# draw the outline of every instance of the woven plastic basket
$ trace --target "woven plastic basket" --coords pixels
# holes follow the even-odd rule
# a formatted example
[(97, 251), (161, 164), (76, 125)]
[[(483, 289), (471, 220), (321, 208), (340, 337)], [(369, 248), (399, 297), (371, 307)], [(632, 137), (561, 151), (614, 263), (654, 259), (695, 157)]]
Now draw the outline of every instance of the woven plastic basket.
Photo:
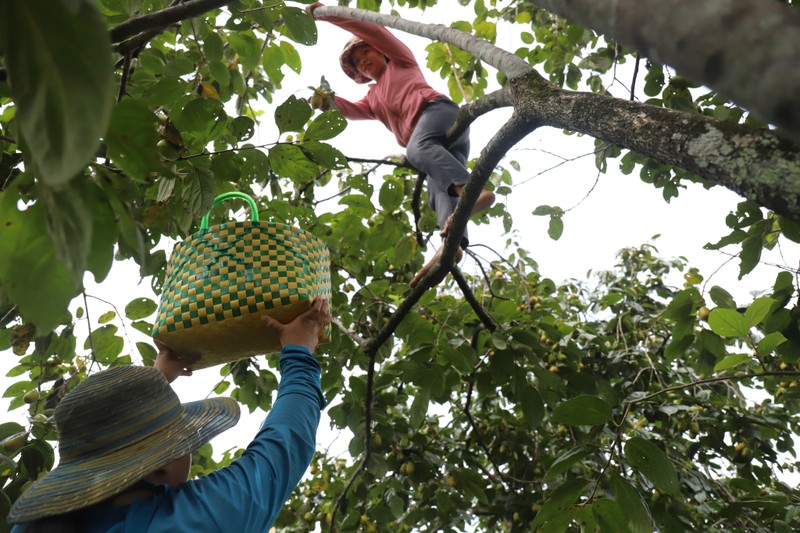
[[(164, 288), (152, 337), (193, 362), (190, 368), (197, 369), (280, 350), (280, 344), (276, 334), (258, 319), (266, 313), (285, 324), (308, 309), (316, 297), (331, 298), (329, 251), (316, 236), (299, 228), (276, 222), (260, 222), (255, 202), (246, 194), (231, 191), (215, 198), (212, 207), (229, 198), (242, 198), (250, 204), (251, 221), (232, 221), (208, 228), (208, 214), (202, 219), (200, 230), (176, 245), (168, 263)], [(330, 327), (320, 333), (320, 342), (329, 341)]]

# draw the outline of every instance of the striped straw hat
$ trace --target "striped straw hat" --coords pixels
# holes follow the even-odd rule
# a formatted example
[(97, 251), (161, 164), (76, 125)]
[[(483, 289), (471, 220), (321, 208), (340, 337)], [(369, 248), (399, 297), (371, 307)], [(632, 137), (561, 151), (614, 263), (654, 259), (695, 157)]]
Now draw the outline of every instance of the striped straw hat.
[(114, 496), (163, 466), (198, 449), (216, 435), (236, 424), (239, 417), (239, 406), (232, 398), (216, 398), (182, 404), (161, 371), (151, 367), (119, 366), (91, 375), (67, 394), (55, 409), (54, 418), (58, 429), (60, 461), (56, 468), (34, 483), (20, 496), (8, 515), (11, 523), (30, 522), (43, 517), (62, 514), (92, 505)]
[(361, 46), (371, 46), (359, 37), (352, 37), (346, 44), (340, 56), (340, 66), (345, 73), (357, 83), (362, 84), (372, 82), (372, 79), (358, 72), (353, 62), (352, 57), (355, 50)]

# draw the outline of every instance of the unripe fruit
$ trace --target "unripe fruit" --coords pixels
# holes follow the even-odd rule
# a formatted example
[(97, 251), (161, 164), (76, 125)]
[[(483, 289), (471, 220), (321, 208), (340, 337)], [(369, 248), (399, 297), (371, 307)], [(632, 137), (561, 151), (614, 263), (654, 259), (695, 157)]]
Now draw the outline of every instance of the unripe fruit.
[(382, 444), (382, 439), (380, 435), (379, 434), (375, 434), (374, 433), (372, 442), (375, 447), (377, 448), (381, 446)]
[(366, 525), (369, 523), (369, 519), (367, 515), (366, 514), (362, 514), (360, 517), (360, 522), (362, 525)]
[(22, 449), (27, 443), (27, 432), (21, 432), (5, 438), (0, 444), (0, 446), (7, 457), (12, 457)]
[(699, 309), (697, 314), (700, 319), (701, 320), (706, 321), (710, 314), (710, 309), (704, 306)]
[(454, 487), (457, 485), (457, 481), (456, 478), (452, 475), (448, 475), (446, 481), (449, 486)]
[(314, 521), (314, 515), (310, 512), (306, 512), (303, 517), (306, 522), (310, 522)]
[(27, 392), (23, 397), (23, 401), (28, 404), (33, 403), (39, 400), (40, 396), (40, 394), (38, 390), (34, 389), (32, 390)]

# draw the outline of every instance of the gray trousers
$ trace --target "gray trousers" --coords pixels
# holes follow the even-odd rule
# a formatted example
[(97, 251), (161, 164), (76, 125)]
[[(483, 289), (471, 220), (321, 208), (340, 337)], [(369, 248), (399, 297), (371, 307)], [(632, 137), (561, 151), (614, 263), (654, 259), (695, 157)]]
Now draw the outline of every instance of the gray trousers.
[[(447, 98), (430, 102), (420, 116), (406, 148), (406, 157), (415, 168), (427, 175), (428, 197), (430, 207), (436, 212), (439, 229), (443, 226), (454, 210), (459, 198), (450, 189), (451, 185), (464, 185), (470, 174), (465, 165), (468, 158), (470, 145), (468, 129), (448, 148), (443, 144), (447, 131), (453, 124), (459, 112), (459, 107)], [(461, 244), (465, 248), (468, 244), (466, 229)]]

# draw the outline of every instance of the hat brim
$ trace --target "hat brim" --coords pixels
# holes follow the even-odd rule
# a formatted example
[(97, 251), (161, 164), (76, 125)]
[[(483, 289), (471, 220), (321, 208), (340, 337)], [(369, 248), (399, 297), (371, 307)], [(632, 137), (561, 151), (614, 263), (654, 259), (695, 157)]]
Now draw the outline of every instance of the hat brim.
[(61, 463), (46, 475), (32, 484), (18, 499), (11, 510), (8, 520), (13, 523), (27, 523), (44, 517), (62, 514), (90, 506), (116, 495), (158, 469), (177, 459), (197, 450), (215, 436), (236, 424), (240, 413), (238, 403), (230, 398), (214, 398), (182, 404), (183, 414), (176, 422), (144, 439), (125, 447), (103, 455)]

